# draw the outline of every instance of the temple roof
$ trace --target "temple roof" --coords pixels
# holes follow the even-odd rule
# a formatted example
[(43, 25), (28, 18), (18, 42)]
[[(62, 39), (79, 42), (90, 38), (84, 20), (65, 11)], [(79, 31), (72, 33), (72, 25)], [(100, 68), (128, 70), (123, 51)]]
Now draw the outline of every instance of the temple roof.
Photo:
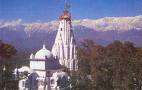
[(58, 18), (61, 20), (65, 20), (63, 19), (67, 20), (71, 20), (71, 16), (69, 10), (70, 6), (69, 2), (68, 4), (66, 0), (65, 1), (64, 10), (64, 14)]
[(51, 58), (52, 57), (52, 53), (48, 50), (46, 49), (45, 44), (43, 44), (43, 48), (36, 52), (38, 53), (35, 54), (35, 58), (33, 59), (40, 59), (45, 60), (47, 58)]
[(65, 67), (60, 64), (59, 65), (59, 61), (55, 59), (53, 60), (47, 60), (46, 65), (45, 63), (46, 67), (45, 65), (47, 71), (48, 70), (52, 70), (63, 69)]
[(67, 20), (71, 20), (71, 16), (68, 10), (65, 10), (63, 15), (59, 17), (60, 20), (64, 20), (63, 19)]

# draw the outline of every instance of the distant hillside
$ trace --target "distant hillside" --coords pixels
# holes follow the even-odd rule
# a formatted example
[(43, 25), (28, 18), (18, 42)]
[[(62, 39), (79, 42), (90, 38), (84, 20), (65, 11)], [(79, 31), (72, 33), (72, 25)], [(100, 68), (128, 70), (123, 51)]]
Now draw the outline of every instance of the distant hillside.
[[(73, 27), (75, 35), (77, 42), (79, 42), (85, 38), (94, 40), (97, 43), (104, 45), (108, 44), (115, 40), (128, 41), (135, 43), (135, 45), (142, 47), (142, 16), (137, 16), (133, 17), (107, 17), (95, 20), (88, 19), (80, 20), (74, 20), (73, 23)], [(47, 42), (46, 43), (47, 46), (50, 50), (52, 46), (55, 38), (58, 27), (59, 21), (43, 22), (24, 23), (19, 19), (20, 20), (12, 21), (0, 21), (0, 39), (1, 39), (6, 42), (13, 44), (19, 51), (29, 52), (34, 51), (40, 48), (41, 47), (43, 42)]]

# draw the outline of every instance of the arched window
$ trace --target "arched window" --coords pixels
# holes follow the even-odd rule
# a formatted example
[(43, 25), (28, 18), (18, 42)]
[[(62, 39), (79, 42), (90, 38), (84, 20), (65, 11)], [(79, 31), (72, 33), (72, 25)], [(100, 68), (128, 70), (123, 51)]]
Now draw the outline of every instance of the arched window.
[(22, 87), (25, 87), (25, 81), (22, 81)]

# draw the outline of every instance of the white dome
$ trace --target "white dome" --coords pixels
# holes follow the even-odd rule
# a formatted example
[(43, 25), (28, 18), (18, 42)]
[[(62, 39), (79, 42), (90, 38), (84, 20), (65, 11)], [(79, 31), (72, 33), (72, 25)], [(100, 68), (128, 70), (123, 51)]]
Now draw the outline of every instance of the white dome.
[(17, 70), (20, 72), (24, 72), (25, 71), (30, 72), (31, 71), (29, 67), (25, 66), (24, 66), (19, 69)]
[(37, 53), (35, 55), (35, 59), (41, 59), (45, 60), (47, 58), (51, 58), (52, 57), (52, 53), (44, 47), (46, 46), (44, 44), (43, 47), (41, 50), (37, 51)]

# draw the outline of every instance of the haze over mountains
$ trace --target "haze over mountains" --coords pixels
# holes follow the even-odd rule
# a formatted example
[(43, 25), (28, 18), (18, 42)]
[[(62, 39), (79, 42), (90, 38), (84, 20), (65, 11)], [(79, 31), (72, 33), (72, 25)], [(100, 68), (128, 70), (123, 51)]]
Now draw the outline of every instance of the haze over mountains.
[[(77, 20), (73, 20), (73, 27), (75, 35), (77, 42), (79, 42), (84, 39), (91, 39), (95, 41), (97, 43), (102, 45), (106, 45), (110, 43), (115, 40), (128, 41), (129, 41), (133, 42), (136, 46), (138, 46), (142, 47), (142, 16), (136, 16), (134, 17), (107, 17), (95, 20), (89, 19)], [(44, 41), (45, 42), (47, 46), (48, 49), (51, 49), (52, 45), (54, 41), (55, 37), (58, 27), (59, 21), (43, 22), (38, 22), (26, 23), (21, 21), (23, 20), (19, 19), (18, 20), (12, 21), (0, 21), (0, 39), (13, 45), (20, 51), (31, 51), (39, 49), (42, 45)]]

